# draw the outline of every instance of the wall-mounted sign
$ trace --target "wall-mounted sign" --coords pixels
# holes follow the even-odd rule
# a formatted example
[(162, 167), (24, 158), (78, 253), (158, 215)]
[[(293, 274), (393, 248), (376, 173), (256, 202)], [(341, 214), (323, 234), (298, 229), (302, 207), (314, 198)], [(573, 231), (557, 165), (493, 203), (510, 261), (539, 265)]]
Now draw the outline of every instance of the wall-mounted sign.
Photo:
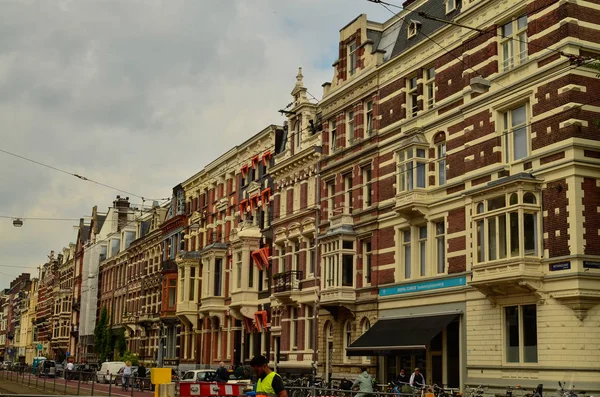
[(416, 283), (407, 284), (391, 287), (381, 288), (379, 292), (379, 296), (387, 296), (410, 293), (428, 291), (439, 289), (462, 286), (466, 285), (466, 277), (462, 276), (462, 277), (449, 278), (440, 280), (434, 280)]
[(595, 269), (600, 269), (600, 261), (583, 261), (583, 266), (584, 268)]
[(555, 271), (571, 269), (571, 263), (572, 262), (569, 261), (565, 262), (553, 263), (549, 265), (549, 270), (551, 271)]

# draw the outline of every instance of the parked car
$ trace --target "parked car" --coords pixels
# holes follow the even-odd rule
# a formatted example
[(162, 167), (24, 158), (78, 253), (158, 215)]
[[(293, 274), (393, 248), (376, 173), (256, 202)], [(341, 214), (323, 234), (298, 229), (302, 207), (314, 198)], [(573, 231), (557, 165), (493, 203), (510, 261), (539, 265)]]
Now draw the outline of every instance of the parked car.
[(182, 382), (188, 382), (209, 381), (213, 381), (216, 376), (216, 371), (211, 369), (205, 369), (203, 370), (190, 370), (185, 372), (181, 379)]
[(99, 382), (107, 384), (111, 382), (113, 378), (121, 368), (125, 366), (125, 362), (119, 361), (107, 362), (109, 361), (102, 363), (100, 369), (95, 373), (97, 374), (96, 378), (97, 382)]
[(63, 364), (59, 363), (57, 363), (55, 364), (56, 372), (56, 377), (64, 377), (64, 368)]

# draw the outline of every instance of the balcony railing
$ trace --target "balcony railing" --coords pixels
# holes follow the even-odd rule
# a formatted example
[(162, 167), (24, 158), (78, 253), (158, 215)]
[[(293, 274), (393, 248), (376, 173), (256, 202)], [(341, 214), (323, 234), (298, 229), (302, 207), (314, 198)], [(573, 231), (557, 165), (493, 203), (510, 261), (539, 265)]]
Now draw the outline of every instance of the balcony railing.
[(300, 281), (302, 278), (302, 271), (298, 270), (292, 270), (279, 273), (273, 275), (273, 293), (279, 293), (293, 291), (300, 291), (302, 287)]

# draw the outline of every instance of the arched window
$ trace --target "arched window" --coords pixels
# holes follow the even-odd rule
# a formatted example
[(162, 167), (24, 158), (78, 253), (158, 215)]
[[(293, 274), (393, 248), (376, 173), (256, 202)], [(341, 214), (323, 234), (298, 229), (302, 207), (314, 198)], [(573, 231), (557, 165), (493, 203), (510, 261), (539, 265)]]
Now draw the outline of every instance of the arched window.
[[(371, 326), (370, 322), (368, 318), (364, 318), (361, 325), (361, 335), (366, 333), (370, 328)], [(371, 357), (369, 356), (363, 356), (362, 358), (362, 362), (366, 364), (370, 363), (371, 359)]]
[(344, 326), (343, 331), (343, 352), (344, 362), (346, 362), (350, 361), (349, 356), (348, 358), (346, 354), (347, 348), (351, 345), (352, 339), (352, 325), (350, 321), (347, 321)]
[(526, 204), (536, 204), (536, 198), (534, 194), (530, 192), (528, 192), (524, 194), (523, 198), (523, 202)]

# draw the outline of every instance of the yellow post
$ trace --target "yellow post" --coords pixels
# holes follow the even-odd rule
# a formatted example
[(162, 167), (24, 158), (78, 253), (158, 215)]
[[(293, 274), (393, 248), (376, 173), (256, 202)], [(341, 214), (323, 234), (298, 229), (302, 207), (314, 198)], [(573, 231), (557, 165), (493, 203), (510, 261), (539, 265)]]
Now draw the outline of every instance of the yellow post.
[(159, 385), (167, 384), (172, 382), (171, 376), (172, 372), (171, 368), (151, 368), (150, 374), (151, 376), (151, 383), (155, 385), (154, 397), (159, 397)]

